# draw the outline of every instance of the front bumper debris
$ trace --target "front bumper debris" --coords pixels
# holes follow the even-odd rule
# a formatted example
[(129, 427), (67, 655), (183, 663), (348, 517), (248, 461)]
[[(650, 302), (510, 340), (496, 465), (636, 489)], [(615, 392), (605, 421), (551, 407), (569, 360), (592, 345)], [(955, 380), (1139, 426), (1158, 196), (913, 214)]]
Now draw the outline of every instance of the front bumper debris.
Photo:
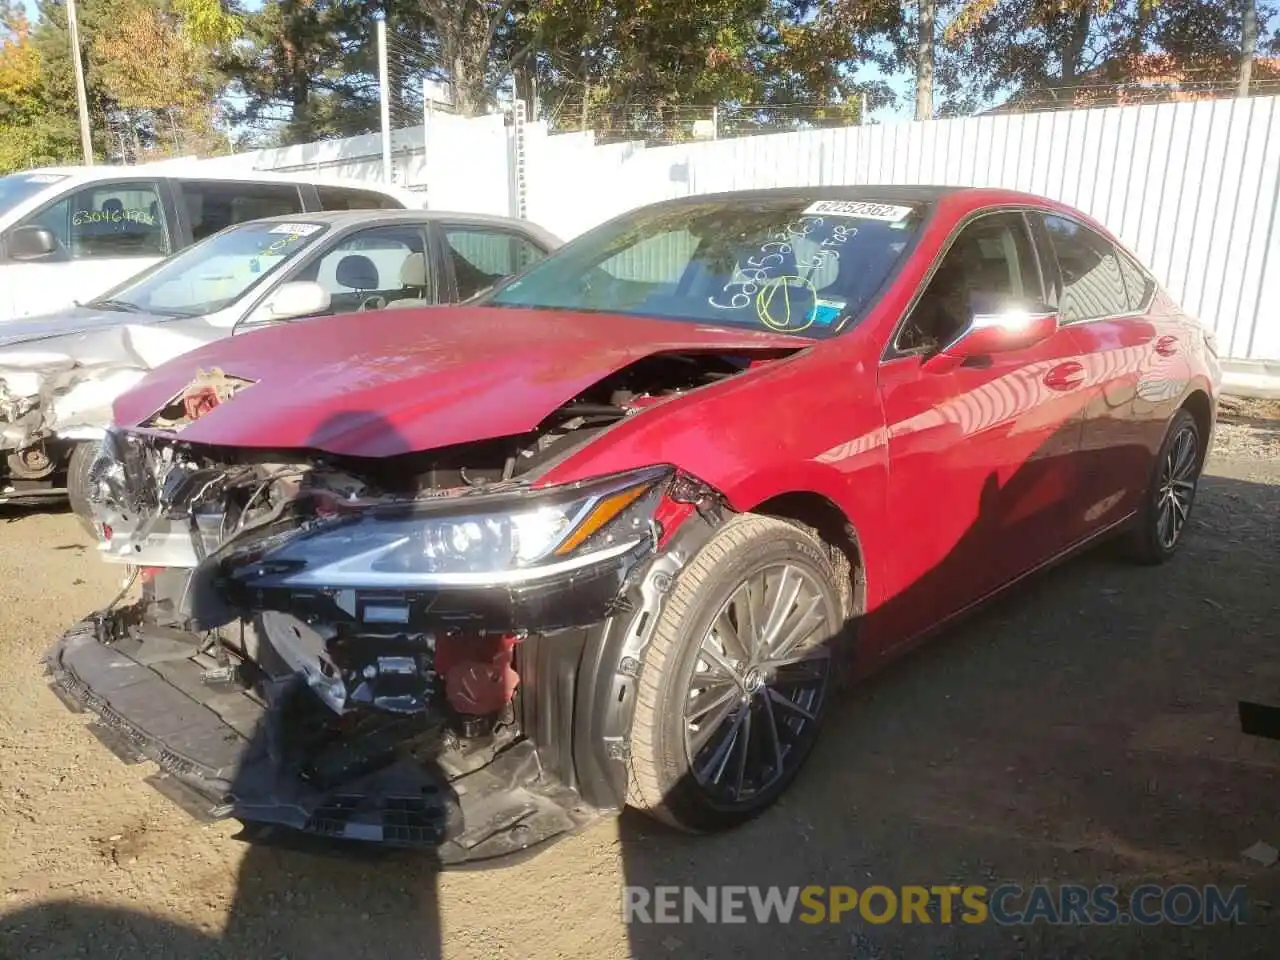
[(235, 818), (245, 823), (247, 838), (260, 840), (276, 826), (329, 840), (359, 841), (424, 851), (446, 866), (510, 856), (567, 835), (603, 815), (545, 770), (531, 742), (517, 741), (492, 757), (451, 759), (451, 773), (420, 749), (437, 735), (425, 718), (380, 715), (362, 718), (327, 737), (316, 728), (339, 723), (297, 677), (261, 678), (254, 684), (212, 682), (191, 635), (109, 616), (87, 619), (66, 633), (46, 657), (54, 691), (72, 709), (94, 715), (90, 730), (124, 762), (153, 761), (161, 769), (148, 782), (192, 814), (203, 819)]

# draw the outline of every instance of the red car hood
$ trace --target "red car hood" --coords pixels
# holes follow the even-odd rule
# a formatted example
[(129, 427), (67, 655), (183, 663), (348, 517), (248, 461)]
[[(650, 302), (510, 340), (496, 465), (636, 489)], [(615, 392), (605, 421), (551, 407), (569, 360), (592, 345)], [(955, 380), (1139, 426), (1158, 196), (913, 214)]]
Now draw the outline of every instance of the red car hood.
[(350, 456), (379, 457), (528, 432), (567, 401), (606, 376), (649, 354), (694, 351), (740, 352), (794, 350), (807, 344), (794, 336), (614, 315), (483, 307), (446, 307), (336, 317), (269, 328), (215, 342), (162, 365), (115, 403), (115, 422), (136, 428), (181, 393), (200, 370), (214, 370), (256, 382), (180, 431), (184, 441), (251, 448), (310, 448)]

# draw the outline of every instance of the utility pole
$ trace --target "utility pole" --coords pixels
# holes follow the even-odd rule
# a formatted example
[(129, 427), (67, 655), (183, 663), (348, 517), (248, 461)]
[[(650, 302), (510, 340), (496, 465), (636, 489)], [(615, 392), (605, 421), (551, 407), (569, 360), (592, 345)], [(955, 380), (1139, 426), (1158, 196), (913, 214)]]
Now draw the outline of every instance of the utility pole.
[(380, 94), (380, 115), (382, 146), (383, 174), (385, 182), (390, 185), (393, 181), (392, 170), (392, 154), (390, 120), (390, 98), (387, 41), (387, 27), (385, 15), (377, 21), (378, 62)]
[(81, 139), (85, 165), (92, 166), (94, 162), (86, 90), (79, 37), (75, 0), (66, 0), (69, 35), (75, 76)]

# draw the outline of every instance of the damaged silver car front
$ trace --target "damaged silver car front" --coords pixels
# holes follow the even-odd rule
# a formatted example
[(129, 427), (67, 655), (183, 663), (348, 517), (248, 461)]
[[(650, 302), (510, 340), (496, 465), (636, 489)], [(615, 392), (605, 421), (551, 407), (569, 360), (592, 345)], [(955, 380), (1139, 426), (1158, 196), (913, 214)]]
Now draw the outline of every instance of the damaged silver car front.
[(0, 499), (18, 499), (61, 493), (61, 489), (44, 483), (63, 473), (77, 444), (99, 442), (111, 420), (112, 403), (159, 363), (225, 335), (199, 320), (170, 322), (161, 327), (147, 324), (109, 325), (0, 347), (0, 450), (6, 458), (7, 477), (0, 491)]

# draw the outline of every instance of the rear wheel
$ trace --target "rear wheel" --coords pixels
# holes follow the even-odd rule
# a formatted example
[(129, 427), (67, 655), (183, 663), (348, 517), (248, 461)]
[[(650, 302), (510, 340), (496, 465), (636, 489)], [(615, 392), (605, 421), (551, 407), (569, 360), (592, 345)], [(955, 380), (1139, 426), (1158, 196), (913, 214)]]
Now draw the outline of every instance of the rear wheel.
[(1203, 462), (1202, 441), (1194, 418), (1186, 409), (1180, 409), (1171, 421), (1156, 461), (1154, 472), (1140, 508), (1135, 527), (1129, 533), (1126, 542), (1127, 553), (1136, 562), (1151, 565), (1163, 563), (1173, 556), (1181, 542), (1194, 502)]
[(89, 471), (98, 449), (98, 444), (94, 442), (80, 442), (73, 447), (67, 464), (67, 494), (72, 509), (81, 525), (94, 541), (100, 538), (94, 525), (88, 496), (89, 480)]
[(698, 832), (723, 829), (752, 818), (773, 803), (790, 784), (811, 751), (828, 708), (834, 682), (835, 641), (844, 626), (843, 592), (823, 544), (802, 528), (782, 520), (747, 514), (732, 518), (678, 576), (646, 652), (639, 681), (631, 745), (631, 804), (679, 828)]

